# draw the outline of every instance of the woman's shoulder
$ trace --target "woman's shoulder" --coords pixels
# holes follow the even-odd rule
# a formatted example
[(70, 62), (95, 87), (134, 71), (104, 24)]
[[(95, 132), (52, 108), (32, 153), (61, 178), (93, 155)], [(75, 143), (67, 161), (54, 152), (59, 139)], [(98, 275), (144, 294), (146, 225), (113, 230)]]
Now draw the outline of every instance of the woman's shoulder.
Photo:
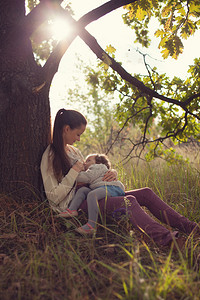
[(72, 156), (77, 155), (82, 158), (80, 159), (83, 159), (83, 156), (80, 150), (72, 145), (69, 145), (67, 146), (69, 150), (69, 154), (70, 152)]
[(48, 164), (49, 166), (49, 162), (52, 161), (53, 156), (53, 152), (51, 148), (51, 143), (50, 146), (49, 144), (43, 153), (41, 160), (41, 167), (42, 165), (46, 165)]
[(80, 150), (72, 145), (67, 145), (68, 149), (71, 151), (76, 152), (80, 152)]
[(48, 157), (51, 152), (52, 152), (51, 147), (51, 145), (49, 144), (43, 153), (42, 158)]
[(50, 161), (51, 155), (50, 155), (52, 151), (51, 149), (51, 145), (48, 145), (44, 152), (43, 153), (40, 166), (42, 173), (47, 171), (48, 169), (49, 171), (50, 165)]

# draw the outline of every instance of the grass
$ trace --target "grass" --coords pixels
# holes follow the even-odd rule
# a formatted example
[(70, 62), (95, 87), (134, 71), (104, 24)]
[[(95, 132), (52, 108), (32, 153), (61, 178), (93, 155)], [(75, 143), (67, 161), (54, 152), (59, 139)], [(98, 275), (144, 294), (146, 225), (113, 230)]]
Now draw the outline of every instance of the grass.
[[(192, 252), (199, 253), (199, 239), (188, 236), (188, 243), (191, 247), (191, 252), (186, 250), (182, 253), (173, 254), (171, 250), (159, 249), (155, 244), (146, 244), (138, 232), (133, 229), (126, 218), (116, 221), (111, 218), (106, 220), (98, 229), (96, 237), (83, 237), (74, 232), (74, 228), (80, 222), (85, 223), (86, 217), (83, 213), (75, 220), (67, 220), (56, 218), (46, 202), (40, 203), (29, 203), (25, 201), (17, 202), (13, 199), (2, 195), (0, 199), (1, 208), (0, 219), (0, 299), (39, 300), (51, 299), (55, 300), (70, 299), (110, 299), (181, 299), (194, 300), (200, 299), (200, 274), (199, 263), (195, 261)], [(149, 186), (168, 203), (191, 220), (200, 221), (200, 205), (199, 201), (200, 189), (197, 170), (191, 165), (182, 164), (170, 166), (161, 162), (155, 162), (151, 164), (133, 165), (129, 168), (119, 169), (119, 176), (129, 189)]]

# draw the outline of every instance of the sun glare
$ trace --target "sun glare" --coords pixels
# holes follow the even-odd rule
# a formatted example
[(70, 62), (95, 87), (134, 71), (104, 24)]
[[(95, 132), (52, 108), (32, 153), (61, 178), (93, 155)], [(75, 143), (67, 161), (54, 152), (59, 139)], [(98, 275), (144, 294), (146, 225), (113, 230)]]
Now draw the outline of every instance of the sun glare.
[(68, 22), (62, 19), (57, 19), (53, 21), (51, 21), (51, 28), (52, 34), (54, 39), (59, 40), (57, 41), (64, 39), (68, 37), (72, 31), (72, 28)]

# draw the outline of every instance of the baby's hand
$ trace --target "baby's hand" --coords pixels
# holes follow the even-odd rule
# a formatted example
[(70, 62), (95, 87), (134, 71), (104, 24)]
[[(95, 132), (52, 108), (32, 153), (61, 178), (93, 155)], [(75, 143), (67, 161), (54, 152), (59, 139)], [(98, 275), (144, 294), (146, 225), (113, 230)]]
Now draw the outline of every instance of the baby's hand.
[(82, 162), (78, 161), (73, 165), (73, 167), (72, 168), (76, 171), (78, 172), (83, 171), (85, 170), (84, 165)]

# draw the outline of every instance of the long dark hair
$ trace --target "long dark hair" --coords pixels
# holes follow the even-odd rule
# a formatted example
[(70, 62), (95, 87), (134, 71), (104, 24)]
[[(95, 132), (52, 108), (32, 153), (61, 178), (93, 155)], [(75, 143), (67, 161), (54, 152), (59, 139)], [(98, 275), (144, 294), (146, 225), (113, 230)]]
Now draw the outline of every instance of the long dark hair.
[(54, 174), (58, 181), (60, 181), (62, 177), (66, 175), (69, 171), (71, 167), (71, 164), (63, 145), (63, 128), (65, 125), (69, 125), (71, 129), (75, 129), (80, 127), (82, 125), (86, 125), (87, 121), (83, 115), (77, 111), (73, 110), (70, 110), (60, 109), (57, 113), (55, 118), (53, 132), (53, 137), (51, 145), (51, 149), (53, 153), (53, 166)]

